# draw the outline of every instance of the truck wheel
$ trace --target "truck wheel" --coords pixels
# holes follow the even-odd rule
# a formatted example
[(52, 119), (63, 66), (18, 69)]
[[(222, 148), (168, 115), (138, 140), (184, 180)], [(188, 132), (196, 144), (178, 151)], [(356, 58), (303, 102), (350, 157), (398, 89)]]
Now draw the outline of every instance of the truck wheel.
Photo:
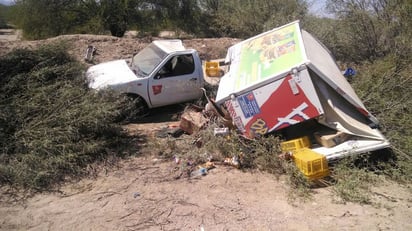
[(134, 98), (134, 102), (136, 111), (136, 115), (140, 117), (139, 118), (145, 117), (149, 115), (149, 109), (146, 102), (145, 101), (141, 96), (137, 96)]
[(120, 109), (120, 114), (121, 120), (127, 122), (131, 122), (135, 120), (140, 119), (148, 115), (149, 113), (149, 109), (144, 99), (140, 96), (133, 94), (123, 94), (122, 97), (119, 111)]

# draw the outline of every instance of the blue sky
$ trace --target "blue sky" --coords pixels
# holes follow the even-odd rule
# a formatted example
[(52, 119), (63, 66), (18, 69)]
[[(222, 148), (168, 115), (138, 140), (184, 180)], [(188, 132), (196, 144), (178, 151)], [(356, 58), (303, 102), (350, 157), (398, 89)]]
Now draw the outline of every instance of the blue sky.
[(330, 17), (332, 16), (327, 13), (325, 8), (327, 0), (308, 0), (309, 8), (309, 12), (318, 16), (321, 16)]
[(0, 0), (0, 4), (9, 5), (13, 2), (15, 1), (13, 0)]

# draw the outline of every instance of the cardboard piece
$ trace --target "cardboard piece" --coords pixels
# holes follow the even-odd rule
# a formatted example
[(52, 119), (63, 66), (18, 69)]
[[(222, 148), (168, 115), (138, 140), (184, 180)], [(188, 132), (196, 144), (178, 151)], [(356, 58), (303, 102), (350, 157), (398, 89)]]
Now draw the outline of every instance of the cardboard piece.
[(209, 120), (205, 117), (203, 115), (201, 112), (199, 112), (188, 110), (190, 111), (185, 111), (182, 115), (180, 121), (180, 125), (179, 125), (182, 130), (189, 134), (192, 134), (197, 132), (205, 127)]
[(320, 132), (315, 132), (314, 135), (315, 138), (318, 143), (324, 147), (330, 148), (340, 144), (344, 142), (350, 138), (350, 135), (342, 132), (338, 132), (322, 131)]

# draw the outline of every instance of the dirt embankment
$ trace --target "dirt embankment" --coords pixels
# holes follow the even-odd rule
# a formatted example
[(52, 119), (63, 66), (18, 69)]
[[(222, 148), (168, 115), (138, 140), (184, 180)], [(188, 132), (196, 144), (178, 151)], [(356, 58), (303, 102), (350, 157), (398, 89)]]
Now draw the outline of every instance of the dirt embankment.
[[(73, 55), (79, 60), (83, 62), (86, 52), (87, 47), (90, 45), (94, 46), (97, 50), (92, 63), (99, 63), (119, 59), (126, 59), (131, 58), (134, 53), (139, 51), (150, 43), (151, 41), (160, 38), (138, 38), (131, 36), (127, 36), (123, 38), (119, 38), (111, 36), (101, 35), (64, 35), (49, 39), (34, 41), (14, 40), (3, 37), (0, 33), (0, 56), (4, 55), (13, 49), (18, 48), (34, 48), (43, 45), (63, 41), (68, 43), (71, 47), (70, 52)], [(204, 39), (183, 39), (183, 42), (186, 48), (191, 48), (196, 49), (199, 53), (200, 57), (204, 60), (224, 58), (228, 47), (235, 44), (240, 41), (239, 39), (229, 38), (206, 38)]]
[[(25, 200), (12, 201), (17, 197), (1, 192), (0, 197), (0, 230), (207, 230), (388, 230), (412, 230), (411, 185), (401, 185), (383, 180), (372, 189), (372, 205), (362, 205), (350, 203), (337, 203), (330, 187), (317, 188), (311, 198), (304, 202), (300, 200), (290, 201), (288, 186), (283, 177), (279, 179), (272, 175), (256, 171), (246, 172), (227, 166), (218, 166), (206, 175), (197, 179), (175, 179), (176, 168), (181, 167), (171, 160), (161, 161), (143, 153), (139, 156), (120, 161), (116, 167), (101, 170), (97, 176), (74, 183), (69, 183), (56, 192), (38, 194)], [(59, 40), (66, 40), (72, 44), (71, 53), (82, 62), (87, 45), (93, 45), (97, 48), (96, 63), (122, 58), (129, 58), (132, 53), (149, 43), (151, 39), (117, 38), (106, 36), (84, 35), (67, 35), (41, 41), (10, 41), (0, 40), (0, 56), (17, 47), (33, 47)], [(185, 46), (197, 49), (204, 59), (211, 59), (223, 57), (227, 47), (235, 43), (236, 39), (224, 38), (222, 39), (202, 39), (184, 40)], [(172, 122), (152, 120), (147, 123), (137, 124), (128, 126), (136, 132), (150, 134), (154, 131), (159, 130)]]

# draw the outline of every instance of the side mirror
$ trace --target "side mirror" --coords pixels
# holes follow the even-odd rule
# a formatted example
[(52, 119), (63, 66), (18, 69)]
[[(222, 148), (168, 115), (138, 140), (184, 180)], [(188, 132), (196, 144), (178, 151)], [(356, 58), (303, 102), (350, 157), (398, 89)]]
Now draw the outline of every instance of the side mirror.
[(163, 69), (162, 67), (154, 77), (154, 79), (160, 79), (167, 76), (168, 72), (164, 66)]
[(161, 79), (162, 78), (162, 74), (159, 72), (154, 76), (154, 79), (158, 80), (156, 79)]

